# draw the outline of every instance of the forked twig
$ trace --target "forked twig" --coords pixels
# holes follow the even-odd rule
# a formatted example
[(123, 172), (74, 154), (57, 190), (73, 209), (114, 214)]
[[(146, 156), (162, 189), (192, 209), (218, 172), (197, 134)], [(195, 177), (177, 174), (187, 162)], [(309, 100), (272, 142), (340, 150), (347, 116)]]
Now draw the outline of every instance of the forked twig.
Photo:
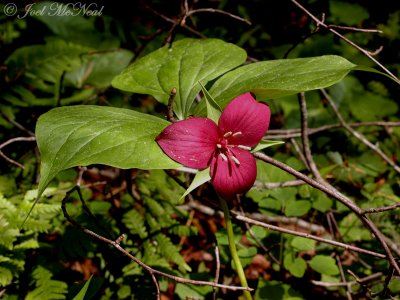
[[(234, 286), (220, 284), (213, 282), (193, 280), (180, 277), (176, 276), (166, 273), (160, 271), (152, 268), (144, 263), (122, 247), (119, 245), (123, 238), (119, 237), (115, 240), (112, 240), (104, 237), (88, 229), (75, 221), (68, 213), (66, 208), (66, 204), (69, 199), (71, 194), (75, 191), (81, 190), (79, 186), (75, 186), (75, 187), (66, 193), (66, 195), (62, 201), (62, 210), (65, 218), (74, 226), (78, 228), (85, 233), (90, 236), (100, 241), (110, 245), (115, 248), (125, 256), (126, 256), (132, 261), (139, 265), (149, 273), (152, 278), (157, 275), (165, 277), (179, 283), (214, 287), (223, 288), (235, 291), (242, 290), (252, 291), (253, 289), (248, 287)], [(156, 289), (159, 289), (157, 282)]]
[(332, 240), (330, 240), (313, 235), (301, 232), (280, 227), (269, 224), (262, 222), (246, 217), (242, 215), (236, 215), (235, 218), (240, 221), (246, 223), (251, 224), (269, 229), (278, 232), (285, 233), (302, 237), (314, 240), (323, 243), (329, 244), (338, 247), (357, 252), (366, 254), (380, 258), (386, 258), (386, 255), (365, 249), (350, 245)]
[(351, 134), (357, 139), (372, 150), (378, 155), (387, 163), (398, 173), (400, 174), (400, 167), (391, 159), (376, 145), (375, 145), (368, 140), (364, 135), (356, 131), (348, 125), (339, 111), (335, 103), (328, 93), (324, 89), (320, 89), (323, 95), (328, 102), (335, 114), (339, 120), (340, 124)]
[(291, 0), (292, 4), (293, 3), (304, 12), (314, 20), (318, 26), (322, 27), (328, 30), (355, 48), (366, 56), (375, 63), (387, 74), (397, 83), (400, 84), (400, 80), (382, 64), (376, 59), (372, 56), (370, 52), (366, 50), (359, 46), (355, 43), (341, 34), (332, 27), (326, 24), (325, 24), (324, 20), (320, 20), (295, 0)]
[(1, 149), (2, 149), (6, 146), (15, 142), (27, 142), (34, 141), (37, 139), (33, 136), (29, 137), (20, 137), (12, 138), (1, 144), (0, 145), (0, 156), (2, 157), (10, 163), (16, 165), (16, 166), (21, 168), (24, 169), (24, 166), (18, 162), (10, 158), (3, 153)]
[(357, 216), (364, 224), (375, 236), (383, 248), (390, 263), (400, 276), (400, 268), (395, 259), (390, 249), (387, 244), (383, 235), (372, 221), (367, 218), (363, 213), (362, 209), (359, 207), (348, 198), (330, 185), (325, 184), (312, 179), (301, 173), (289, 166), (266, 155), (258, 152), (254, 154), (255, 157), (265, 162), (275, 166), (288, 173), (306, 182), (311, 186), (320, 190), (339, 201), (346, 206), (357, 215)]

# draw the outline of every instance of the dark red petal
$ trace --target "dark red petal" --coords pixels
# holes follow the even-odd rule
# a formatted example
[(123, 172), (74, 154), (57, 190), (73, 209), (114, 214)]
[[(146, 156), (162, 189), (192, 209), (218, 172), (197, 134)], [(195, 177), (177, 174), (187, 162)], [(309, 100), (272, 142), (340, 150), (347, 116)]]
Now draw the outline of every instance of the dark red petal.
[(193, 118), (177, 122), (167, 126), (155, 140), (165, 153), (172, 159), (190, 168), (202, 169), (207, 168), (210, 163), (211, 158), (215, 150), (218, 139), (218, 129), (216, 124), (212, 120), (205, 118)]
[(230, 149), (241, 164), (239, 166), (232, 160), (225, 161), (220, 155), (215, 154), (211, 162), (210, 174), (212, 179), (210, 179), (216, 191), (223, 197), (227, 199), (234, 197), (235, 195), (244, 193), (252, 187), (256, 178), (256, 163), (255, 159), (251, 153), (245, 150), (237, 149)]
[(221, 136), (228, 132), (236, 133), (237, 132), (241, 132), (242, 134), (230, 138), (230, 144), (242, 145), (252, 147), (258, 144), (268, 129), (270, 120), (270, 109), (266, 104), (257, 102), (250, 93), (245, 93), (235, 98), (224, 110), (219, 120), (219, 131)]

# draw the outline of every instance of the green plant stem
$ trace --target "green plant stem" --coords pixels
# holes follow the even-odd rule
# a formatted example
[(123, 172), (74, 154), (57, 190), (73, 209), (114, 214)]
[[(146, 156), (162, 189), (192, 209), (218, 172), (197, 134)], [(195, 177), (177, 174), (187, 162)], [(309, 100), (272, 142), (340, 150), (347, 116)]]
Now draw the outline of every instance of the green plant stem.
[[(235, 244), (233, 228), (229, 210), (228, 206), (225, 200), (220, 197), (220, 203), (224, 213), (226, 228), (228, 236), (229, 247), (232, 258), (241, 283), (242, 288), (243, 287), (248, 287), (247, 281), (245, 276), (244, 271), (239, 258)], [(253, 300), (253, 299), (250, 292), (248, 291), (244, 291), (244, 295), (246, 299), (247, 300)]]

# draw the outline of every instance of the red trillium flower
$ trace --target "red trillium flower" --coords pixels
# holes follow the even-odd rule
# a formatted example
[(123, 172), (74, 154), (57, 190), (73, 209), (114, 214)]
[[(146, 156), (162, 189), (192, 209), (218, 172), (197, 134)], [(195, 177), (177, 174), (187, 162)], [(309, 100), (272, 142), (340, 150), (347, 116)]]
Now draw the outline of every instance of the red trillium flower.
[(255, 100), (249, 92), (235, 98), (223, 111), (217, 126), (211, 119), (196, 117), (174, 123), (164, 129), (156, 139), (157, 143), (169, 157), (187, 167), (198, 169), (203, 169), (210, 167), (211, 182), (217, 192), (224, 198), (229, 198), (245, 192), (251, 188), (256, 178), (256, 162), (250, 150), (259, 143), (269, 127), (270, 115), (270, 110), (268, 106)]

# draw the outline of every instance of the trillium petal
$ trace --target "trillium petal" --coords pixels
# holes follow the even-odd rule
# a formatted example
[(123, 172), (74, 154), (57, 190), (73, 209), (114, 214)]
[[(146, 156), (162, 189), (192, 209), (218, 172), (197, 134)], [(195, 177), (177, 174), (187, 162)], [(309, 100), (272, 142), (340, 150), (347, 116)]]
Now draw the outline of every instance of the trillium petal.
[(268, 129), (270, 120), (270, 109), (266, 104), (257, 102), (250, 93), (245, 93), (235, 98), (224, 110), (219, 120), (219, 131), (221, 136), (228, 132), (237, 133), (242, 133), (231, 137), (230, 144), (242, 145), (252, 147), (259, 143), (261, 139), (265, 134)]
[(240, 164), (235, 163), (234, 161), (228, 158), (227, 162), (221, 155), (215, 154), (211, 162), (210, 174), (212, 179), (210, 179), (216, 191), (223, 197), (228, 199), (233, 197), (237, 194), (242, 194), (249, 190), (254, 184), (256, 177), (256, 161), (252, 154), (245, 150), (237, 149), (231, 149), (232, 152)]
[(177, 122), (167, 126), (155, 140), (165, 153), (172, 159), (190, 168), (202, 169), (207, 168), (210, 163), (211, 158), (215, 150), (218, 139), (218, 129), (216, 124), (212, 120), (205, 118), (193, 118)]

